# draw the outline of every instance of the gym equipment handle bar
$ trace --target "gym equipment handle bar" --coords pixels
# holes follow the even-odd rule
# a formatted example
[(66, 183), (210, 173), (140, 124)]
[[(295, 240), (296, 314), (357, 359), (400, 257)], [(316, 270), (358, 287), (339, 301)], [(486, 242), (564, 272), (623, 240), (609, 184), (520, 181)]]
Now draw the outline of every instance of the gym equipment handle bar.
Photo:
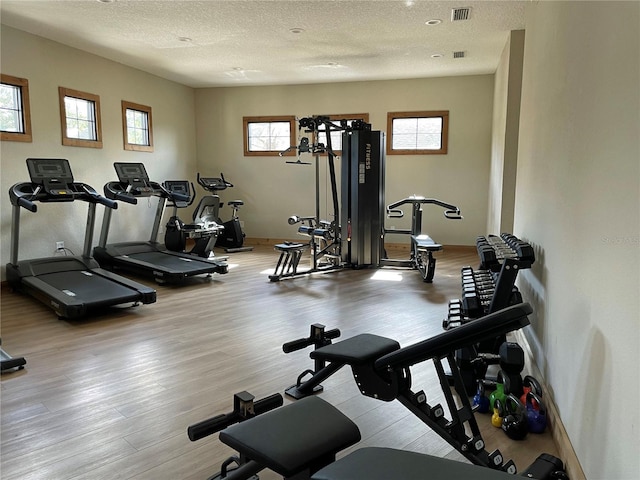
[[(188, 427), (187, 431), (190, 441), (196, 441), (219, 431), (244, 419), (240, 411), (232, 411), (232, 412), (218, 415), (197, 423)], [(258, 415), (283, 405), (283, 397), (279, 394), (274, 394), (257, 401), (253, 403), (254, 415)]]
[(534, 311), (528, 302), (511, 306), (417, 343), (390, 353), (376, 360), (374, 367), (379, 371), (391, 371), (406, 368), (429, 359), (445, 357), (460, 348), (474, 344), (529, 325), (528, 315)]
[[(315, 339), (311, 337), (294, 340), (286, 343), (282, 347), (284, 353), (290, 353), (307, 347), (314, 343)], [(339, 329), (332, 329), (324, 332), (323, 339), (327, 340), (334, 339), (340, 337), (341, 333)]]

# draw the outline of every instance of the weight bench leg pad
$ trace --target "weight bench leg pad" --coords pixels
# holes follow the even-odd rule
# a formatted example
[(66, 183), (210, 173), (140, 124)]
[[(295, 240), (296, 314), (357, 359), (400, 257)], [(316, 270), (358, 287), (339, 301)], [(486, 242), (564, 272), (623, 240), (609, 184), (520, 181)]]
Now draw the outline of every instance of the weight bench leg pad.
[(358, 442), (361, 437), (358, 427), (348, 418), (337, 409), (319, 397), (308, 397), (296, 402), (257, 416), (247, 421), (232, 425), (220, 433), (220, 440), (240, 453), (285, 477), (289, 477), (305, 470), (315, 471), (334, 460), (336, 453)]

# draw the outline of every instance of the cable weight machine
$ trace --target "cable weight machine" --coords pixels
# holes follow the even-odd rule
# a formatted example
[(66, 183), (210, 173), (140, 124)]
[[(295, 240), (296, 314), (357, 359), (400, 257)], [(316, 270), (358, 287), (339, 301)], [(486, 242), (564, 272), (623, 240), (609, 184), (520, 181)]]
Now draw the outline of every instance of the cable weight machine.
[[(345, 120), (333, 121), (327, 116), (314, 116), (298, 119), (299, 129), (304, 129), (304, 133), (311, 133), (314, 143), (310, 143), (309, 137), (302, 137), (298, 146), (292, 146), (280, 153), (281, 156), (295, 148), (298, 154), (309, 153), (315, 156), (315, 216), (292, 216), (287, 220), (290, 225), (300, 224), (297, 233), (309, 237), (309, 243), (287, 242), (274, 246), (280, 255), (274, 274), (269, 276), (271, 282), (316, 272), (334, 271), (343, 267), (344, 263), (349, 263), (349, 255), (344, 253), (345, 247), (349, 252), (349, 243), (351, 239), (351, 227), (348, 228), (346, 238), (341, 230), (340, 221), (345, 225), (351, 225), (350, 218), (341, 217), (335, 162), (336, 155), (333, 149), (331, 136), (331, 132), (342, 132), (343, 137), (342, 202), (350, 212), (348, 203), (349, 195), (345, 196), (345, 189), (349, 189), (349, 183), (345, 183), (345, 146), (354, 134), (370, 131), (371, 126), (362, 120), (354, 120), (349, 123)], [(331, 193), (332, 220), (320, 219), (320, 158), (321, 154), (326, 154), (327, 158)], [(311, 251), (311, 267), (298, 273), (298, 267), (303, 251), (309, 247)], [(292, 164), (310, 164), (310, 162), (302, 162), (298, 156), (297, 161), (286, 162)], [(326, 135), (326, 145), (318, 141), (322, 133)], [(351, 174), (347, 170), (346, 177)]]

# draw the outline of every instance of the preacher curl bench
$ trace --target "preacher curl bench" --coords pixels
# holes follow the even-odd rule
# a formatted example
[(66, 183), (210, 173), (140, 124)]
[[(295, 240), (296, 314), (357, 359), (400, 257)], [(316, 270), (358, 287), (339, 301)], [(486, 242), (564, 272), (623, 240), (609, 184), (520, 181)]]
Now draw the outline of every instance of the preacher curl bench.
[[(512, 461), (504, 463), (500, 451), (487, 452), (454, 358), (455, 349), (521, 328), (529, 324), (527, 316), (533, 311), (528, 304), (515, 305), (413, 345), (403, 348), (393, 340), (368, 334), (358, 335), (349, 339), (313, 350), (311, 357), (330, 362), (299, 388), (313, 393), (313, 387), (345, 365), (350, 365), (361, 394), (385, 401), (397, 399), (476, 466), (392, 449), (362, 449), (334, 463), (336, 453), (360, 441), (360, 434), (355, 424), (336, 409), (318, 397), (313, 396), (224, 428), (219, 439), (239, 452), (238, 468), (212, 478), (248, 479), (264, 468), (269, 468), (287, 479), (344, 480), (365, 478), (371, 480), (393, 478), (399, 480), (425, 478), (425, 472), (429, 472), (429, 478), (448, 478), (500, 479), (518, 471)], [(440, 405), (430, 406), (424, 392), (411, 392), (411, 366), (433, 359), (451, 417), (447, 420), (444, 408)], [(445, 357), (449, 364), (459, 407), (442, 364)], [(466, 424), (472, 436), (467, 435)]]

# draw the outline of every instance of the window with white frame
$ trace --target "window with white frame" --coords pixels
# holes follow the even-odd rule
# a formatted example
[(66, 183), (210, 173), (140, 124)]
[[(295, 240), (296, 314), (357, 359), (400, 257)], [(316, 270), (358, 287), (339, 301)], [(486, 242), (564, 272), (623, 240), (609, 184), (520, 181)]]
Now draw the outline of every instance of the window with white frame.
[(387, 145), (387, 155), (395, 155), (438, 154), (446, 154), (448, 147), (448, 133), (449, 111), (420, 111), (416, 112), (388, 112), (387, 131), (388, 138)]
[(27, 79), (1, 74), (0, 79), (0, 139), (4, 141), (9, 141), (32, 142), (28, 81)]

